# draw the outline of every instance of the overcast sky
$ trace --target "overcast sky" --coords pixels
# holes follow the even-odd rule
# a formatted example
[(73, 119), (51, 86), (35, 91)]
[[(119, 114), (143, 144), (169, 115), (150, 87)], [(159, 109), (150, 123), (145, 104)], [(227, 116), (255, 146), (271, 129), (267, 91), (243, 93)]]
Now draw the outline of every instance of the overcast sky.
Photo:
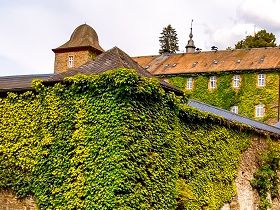
[(51, 50), (68, 41), (73, 30), (81, 24), (86, 23), (95, 29), (99, 37), (100, 46), (107, 50), (116, 46), (132, 56), (158, 54), (159, 44), (158, 38), (164, 26), (170, 24), (176, 29), (179, 40), (180, 52), (183, 52), (189, 36), (191, 19), (194, 19), (193, 26), (193, 32), (195, 45), (203, 50), (209, 50), (211, 46), (215, 45), (221, 50), (229, 46), (234, 47), (234, 43), (259, 30), (264, 29), (275, 34), (279, 44), (280, 42), (280, 0), (184, 0), (57, 0), (0, 0), (0, 77), (5, 75), (53, 73), (54, 54)]

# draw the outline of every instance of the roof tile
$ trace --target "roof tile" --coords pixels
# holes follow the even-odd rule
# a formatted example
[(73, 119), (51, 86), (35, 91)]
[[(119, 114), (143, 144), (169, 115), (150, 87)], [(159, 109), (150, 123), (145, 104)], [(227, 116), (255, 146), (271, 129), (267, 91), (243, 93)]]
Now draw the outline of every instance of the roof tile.
[(277, 47), (273, 48), (261, 48), (245, 49), (235, 50), (213, 51), (200, 52), (190, 53), (186, 53), (146, 56), (134, 57), (133, 59), (137, 62), (142, 66), (146, 68), (151, 74), (156, 75), (181, 74), (204, 73), (211, 73), (225, 71), (242, 71), (263, 70), (280, 69), (280, 48)]

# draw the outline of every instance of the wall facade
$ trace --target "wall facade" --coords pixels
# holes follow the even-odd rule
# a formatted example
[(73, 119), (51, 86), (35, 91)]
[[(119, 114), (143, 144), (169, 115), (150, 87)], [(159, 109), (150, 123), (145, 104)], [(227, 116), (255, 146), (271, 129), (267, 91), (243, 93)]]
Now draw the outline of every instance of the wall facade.
[[(278, 120), (279, 76), (277, 72), (267, 72), (263, 73), (265, 76), (265, 84), (262, 88), (258, 86), (258, 72), (251, 73), (247, 72), (242, 74), (226, 73), (215, 75), (217, 79), (216, 88), (210, 90), (209, 83), (209, 79), (211, 75), (201, 74), (189, 75), (171, 76), (167, 77), (168, 81), (172, 84), (183, 90), (192, 98), (230, 111), (233, 106), (238, 106), (238, 114), (242, 115), (270, 124), (275, 124)], [(256, 117), (256, 106), (261, 104), (264, 105), (264, 117)], [(233, 87), (233, 75), (240, 75), (240, 86), (237, 88)], [(192, 89), (186, 90), (187, 83), (187, 79), (191, 77), (192, 79)]]
[(31, 197), (26, 198), (22, 199), (18, 199), (12, 192), (8, 191), (1, 191), (0, 194), (0, 210), (35, 210), (36, 208), (35, 202), (33, 198)]
[(78, 67), (84, 64), (88, 61), (93, 59), (96, 55), (90, 51), (86, 50), (80, 50), (82, 51), (64, 52), (55, 53), (55, 63), (54, 65), (55, 73), (61, 73), (67, 71), (69, 68), (69, 56), (72, 56), (73, 58), (73, 67), (71, 68)]

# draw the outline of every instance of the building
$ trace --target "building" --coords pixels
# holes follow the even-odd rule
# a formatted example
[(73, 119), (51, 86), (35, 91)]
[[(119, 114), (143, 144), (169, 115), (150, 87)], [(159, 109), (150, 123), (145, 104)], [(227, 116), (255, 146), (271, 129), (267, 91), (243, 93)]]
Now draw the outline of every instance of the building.
[[(247, 149), (252, 151), (268, 149), (267, 139), (280, 139), (280, 129), (195, 100), (190, 100), (186, 103), (172, 100), (172, 95), (166, 94), (170, 92), (182, 96), (182, 91), (169, 83), (175, 84), (180, 87), (177, 77), (185, 80), (184, 72), (180, 75), (159, 75), (149, 72), (119, 48), (115, 47), (102, 53), (97, 49), (99, 45), (93, 29), (84, 24), (73, 33), (69, 42), (76, 43), (83, 39), (82, 34), (93, 34), (93, 39), (81, 47), (67, 44), (66, 51), (56, 51), (55, 73), (48, 75), (36, 75), (0, 77), (0, 121), (5, 122), (0, 124), (0, 165), (1, 187), (14, 189), (33, 194), (43, 209), (62, 209), (67, 207), (74, 209), (118, 209), (174, 209), (180, 205), (181, 209), (190, 207), (216, 209), (232, 198), (238, 200), (251, 184), (247, 177), (251, 177), (258, 166), (258, 158), (256, 154), (248, 154), (255, 159), (248, 166), (238, 168), (241, 152)], [(20, 205), (9, 192), (0, 193), (0, 201), (4, 202), (1, 207), (6, 209), (25, 208), (35, 209), (32, 197)], [(43, 88), (35, 90), (31, 83), (31, 79), (41, 79)], [(78, 74), (93, 75), (97, 77), (84, 77), (65, 80), (65, 78)], [(235, 189), (234, 179), (238, 176), (243, 184)], [(158, 76), (159, 82), (147, 81), (145, 77), (152, 78), (153, 74)], [(212, 77), (209, 87), (214, 87), (220, 84)], [(173, 61), (171, 69), (183, 64), (177, 58), (177, 63)], [(159, 62), (164, 56), (171, 59), (171, 54), (152, 58)], [(7, 92), (25, 93), (20, 95), (10, 94), (6, 98)], [(198, 82), (194, 79), (194, 83), (188, 82), (189, 88)], [(248, 163), (248, 159), (243, 159), (244, 165)], [(176, 54), (176, 58), (187, 54)], [(178, 186), (183, 191), (176, 192)], [(251, 143), (257, 145), (255, 150)], [(249, 205), (255, 205), (254, 201)], [(236, 197), (236, 193), (241, 195)]]
[(93, 59), (98, 55), (105, 51), (100, 47), (99, 43), (98, 36), (94, 29), (87, 24), (83, 24), (76, 28), (72, 34), (69, 41), (59, 47), (52, 50), (55, 54), (54, 73), (59, 73), (67, 71), (67, 69), (78, 67), (87, 62)]
[(186, 48), (186, 53), (169, 54), (133, 57), (137, 62), (153, 75), (164, 80), (186, 92), (192, 98), (251, 118), (271, 124), (276, 124), (279, 120), (279, 93), (280, 47), (270, 48), (262, 48), (231, 50), (223, 50), (219, 51), (215, 49), (212, 51), (194, 51), (194, 45), (192, 31), (190, 32), (190, 39)]
[[(220, 50), (204, 51), (196, 50), (193, 39), (192, 26), (186, 48), (186, 53), (169, 54), (145, 56), (134, 57), (133, 59), (141, 66), (142, 72), (148, 72), (149, 76), (154, 76), (160, 79), (161, 83), (168, 87), (168, 83), (186, 93), (190, 98), (231, 111), (238, 114), (263, 122), (274, 125), (279, 121), (280, 87), (279, 79), (280, 59), (280, 48), (262, 48), (235, 50)], [(98, 56), (105, 52), (100, 46), (97, 33), (92, 27), (86, 24), (82, 24), (76, 28), (70, 37), (68, 42), (52, 50), (55, 54), (54, 71), (55, 76), (61, 73), (70, 76), (79, 73), (85, 73), (85, 65), (90, 63)], [(31, 89), (31, 80), (36, 79), (49, 80), (49, 78), (54, 78), (52, 74), (44, 75), (25, 75), (0, 77), (0, 94), (4, 94), (10, 91), (18, 91)], [(104, 68), (104, 62), (98, 66)], [(111, 54), (114, 50), (109, 53), (104, 53), (107, 55)], [(107, 60), (106, 65), (110, 66)]]

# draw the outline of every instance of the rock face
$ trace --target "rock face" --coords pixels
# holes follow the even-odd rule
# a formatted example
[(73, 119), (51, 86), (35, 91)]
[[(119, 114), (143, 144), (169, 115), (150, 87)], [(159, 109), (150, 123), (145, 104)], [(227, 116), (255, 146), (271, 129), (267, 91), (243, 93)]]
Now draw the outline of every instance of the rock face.
[(0, 194), (0, 210), (35, 210), (36, 208), (35, 202), (33, 198), (31, 197), (30, 197), (23, 199), (18, 199), (14, 194), (9, 191), (1, 191)]
[(266, 148), (267, 150), (267, 143), (258, 139), (255, 139), (249, 148), (242, 154), (241, 159), (240, 166), (236, 180), (235, 180), (237, 192), (237, 201), (239, 205), (239, 209), (242, 210), (253, 210), (258, 209), (258, 205), (259, 197), (257, 191), (254, 190), (251, 185), (250, 182), (253, 178), (253, 174), (255, 173), (259, 166), (259, 161), (260, 155)]
[[(260, 166), (259, 163), (261, 153), (265, 151), (268, 146), (266, 142), (260, 139), (256, 138), (252, 143), (248, 149), (244, 151), (241, 157), (240, 166), (237, 177), (235, 181), (236, 186), (237, 194), (230, 204), (225, 204), (220, 210), (259, 210), (258, 206), (260, 199), (257, 191), (252, 188), (252, 187), (249, 181), (253, 179), (253, 175)], [(276, 198), (272, 200), (272, 206), (270, 210), (280, 210), (280, 198)], [(280, 178), (280, 172), (279, 175)]]

